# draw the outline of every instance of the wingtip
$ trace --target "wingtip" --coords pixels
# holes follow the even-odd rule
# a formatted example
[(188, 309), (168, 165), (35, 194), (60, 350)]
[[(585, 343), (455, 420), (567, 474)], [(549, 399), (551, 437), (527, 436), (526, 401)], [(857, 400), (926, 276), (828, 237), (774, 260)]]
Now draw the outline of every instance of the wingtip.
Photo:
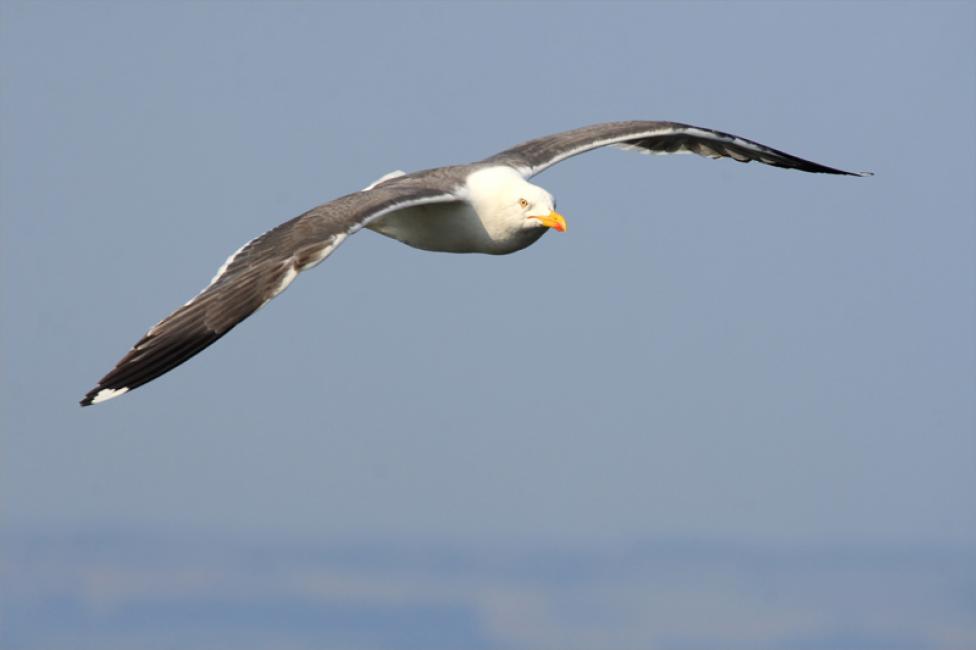
[(123, 387), (115, 389), (98, 386), (91, 391), (79, 402), (82, 407), (88, 406), (109, 400), (122, 395), (129, 391), (129, 387)]
[(875, 173), (870, 171), (860, 171), (858, 172), (852, 172), (851, 174), (856, 176), (863, 177), (870, 177), (875, 175)]

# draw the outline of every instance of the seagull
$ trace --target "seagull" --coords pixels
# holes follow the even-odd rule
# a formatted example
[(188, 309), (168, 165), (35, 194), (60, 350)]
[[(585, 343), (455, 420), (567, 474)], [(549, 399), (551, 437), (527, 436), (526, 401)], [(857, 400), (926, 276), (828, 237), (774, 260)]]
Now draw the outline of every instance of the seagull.
[(566, 219), (556, 211), (553, 194), (526, 180), (571, 156), (609, 145), (650, 154), (692, 153), (715, 159), (724, 158), (810, 172), (867, 177), (871, 172), (849, 172), (808, 161), (744, 138), (710, 129), (666, 121), (623, 121), (597, 124), (533, 139), (475, 163), (435, 168), (411, 173), (393, 171), (367, 187), (314, 208), (245, 243), (223, 263), (207, 287), (153, 327), (121, 359), (80, 402), (83, 407), (118, 397), (172, 370), (221, 338), (248, 316), (285, 290), (300, 273), (318, 265), (350, 235), (365, 228), (422, 250), (460, 253), (509, 254), (528, 247), (550, 230), (566, 232)]

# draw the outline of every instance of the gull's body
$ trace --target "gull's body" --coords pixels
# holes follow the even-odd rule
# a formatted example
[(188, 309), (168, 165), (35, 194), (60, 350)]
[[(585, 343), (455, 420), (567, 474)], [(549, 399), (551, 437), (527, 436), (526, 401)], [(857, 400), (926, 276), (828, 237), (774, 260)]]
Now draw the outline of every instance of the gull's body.
[(713, 158), (728, 157), (743, 162), (753, 161), (811, 172), (865, 176), (820, 165), (736, 136), (697, 127), (669, 122), (634, 121), (599, 124), (532, 140), (473, 164), (437, 168), (414, 173), (392, 172), (364, 189), (311, 210), (246, 243), (226, 260), (205, 289), (150, 330), (80, 402), (84, 406), (116, 397), (158, 377), (197, 354), (286, 288), (299, 274), (323, 261), (345, 238), (365, 227), (422, 250), (462, 253), (508, 254), (531, 245), (551, 228), (564, 232), (567, 223), (556, 211), (553, 195), (526, 180), (563, 159), (599, 147), (611, 145), (653, 153), (694, 153)]
[[(494, 196), (510, 196), (516, 204), (518, 198), (526, 198), (539, 208), (536, 212), (538, 217), (545, 217), (554, 211), (553, 199), (547, 192), (526, 182), (513, 168), (491, 166), (471, 170), (465, 175), (462, 189), (455, 193), (467, 199), (462, 201), (423, 204), (388, 213), (369, 223), (366, 227), (419, 249), (442, 252), (467, 253), (508, 254), (526, 247), (540, 238), (546, 231), (545, 227), (525, 227), (526, 217), (521, 210), (506, 211), (498, 209), (491, 204)], [(391, 174), (376, 183), (389, 182)], [(394, 172), (396, 178), (406, 174)]]

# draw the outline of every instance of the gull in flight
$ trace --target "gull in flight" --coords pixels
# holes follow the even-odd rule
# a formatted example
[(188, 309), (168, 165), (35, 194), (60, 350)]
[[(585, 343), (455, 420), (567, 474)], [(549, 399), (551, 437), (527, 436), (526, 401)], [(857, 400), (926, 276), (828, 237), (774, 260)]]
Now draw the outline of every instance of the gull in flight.
[(666, 121), (627, 121), (597, 124), (534, 139), (475, 163), (437, 168), (410, 173), (392, 172), (360, 191), (336, 199), (312, 209), (245, 243), (223, 263), (207, 287), (149, 330), (80, 402), (82, 406), (99, 403), (126, 393), (166, 373), (212, 344), (290, 285), (299, 274), (319, 264), (349, 236), (364, 227), (422, 250), (464, 253), (509, 254), (531, 245), (550, 229), (563, 232), (568, 228), (564, 217), (555, 211), (555, 199), (547, 190), (526, 180), (551, 166), (577, 154), (609, 145), (654, 154), (692, 153), (712, 158), (728, 158), (817, 173), (864, 176), (869, 172), (849, 172), (811, 162), (746, 139), (710, 129)]

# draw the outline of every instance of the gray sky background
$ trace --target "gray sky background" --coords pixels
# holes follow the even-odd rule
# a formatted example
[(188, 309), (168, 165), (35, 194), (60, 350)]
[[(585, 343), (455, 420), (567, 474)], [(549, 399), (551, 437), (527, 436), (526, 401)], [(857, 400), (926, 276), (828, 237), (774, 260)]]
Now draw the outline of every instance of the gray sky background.
[[(4, 3), (0, 15), (0, 208), (2, 216), (2, 350), (0, 516), (6, 527), (46, 526), (228, 530), (305, 538), (383, 537), (574, 545), (676, 536), (747, 541), (972, 544), (976, 539), (976, 355), (974, 6), (963, 3), (556, 4)], [(611, 149), (569, 160), (536, 179), (557, 196), (571, 228), (515, 255), (500, 258), (423, 253), (365, 231), (213, 348), (132, 395), (84, 410), (76, 402), (149, 327), (203, 287), (226, 256), (249, 238), (319, 203), (357, 189), (389, 171), (475, 160), (531, 137), (601, 120), (670, 119), (726, 130), (822, 163), (877, 172), (871, 179), (828, 177), (687, 156), (645, 157)]]

